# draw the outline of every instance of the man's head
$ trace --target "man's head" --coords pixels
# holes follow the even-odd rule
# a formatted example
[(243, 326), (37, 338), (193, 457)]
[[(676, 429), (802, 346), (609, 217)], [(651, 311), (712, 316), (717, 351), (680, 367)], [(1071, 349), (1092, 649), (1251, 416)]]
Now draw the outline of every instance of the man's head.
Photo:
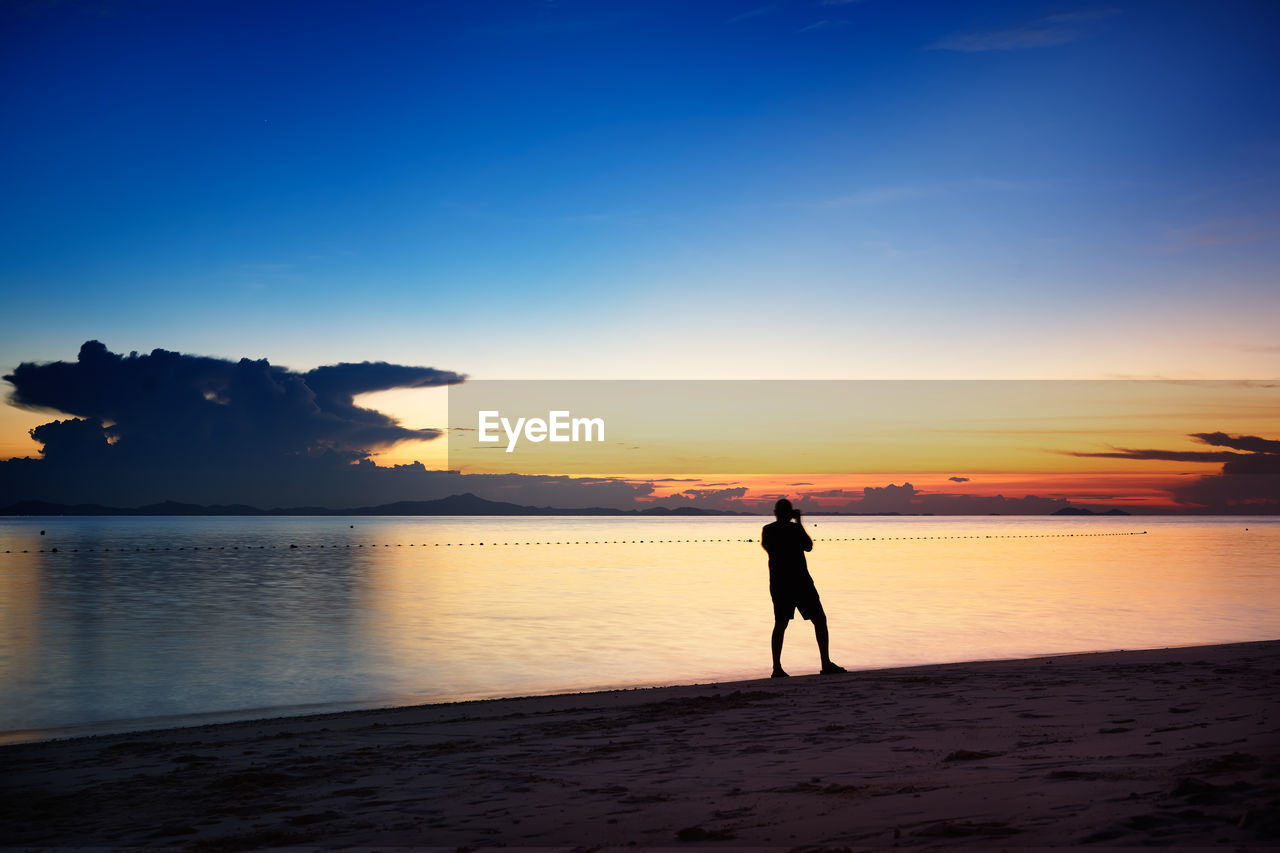
[(791, 502), (785, 498), (781, 498), (775, 504), (773, 513), (778, 520), (786, 520), (791, 518), (793, 514), (793, 508)]

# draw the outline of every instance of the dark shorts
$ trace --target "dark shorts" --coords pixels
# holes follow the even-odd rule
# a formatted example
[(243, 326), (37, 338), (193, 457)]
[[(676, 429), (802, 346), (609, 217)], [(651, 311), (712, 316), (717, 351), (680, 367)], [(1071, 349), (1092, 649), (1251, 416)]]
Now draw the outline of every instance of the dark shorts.
[(806, 589), (782, 591), (771, 590), (775, 617), (775, 621), (789, 621), (793, 619), (797, 609), (804, 620), (809, 620), (826, 615), (815, 587)]

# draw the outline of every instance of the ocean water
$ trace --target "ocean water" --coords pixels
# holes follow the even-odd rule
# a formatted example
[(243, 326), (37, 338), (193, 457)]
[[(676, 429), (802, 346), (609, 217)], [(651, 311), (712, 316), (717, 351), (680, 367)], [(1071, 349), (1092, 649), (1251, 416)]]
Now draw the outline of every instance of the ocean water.
[[(768, 676), (771, 620), (765, 556), (757, 541), (764, 518), (608, 518), (600, 517), (442, 518), (147, 518), (0, 518), (0, 742), (334, 709), (622, 687), (735, 680)], [(809, 564), (830, 619), (833, 659), (851, 669), (1087, 651), (1276, 639), (1280, 634), (1280, 518), (812, 517), (807, 525), (816, 542)], [(783, 665), (795, 675), (817, 671), (812, 629), (798, 619), (788, 631)]]

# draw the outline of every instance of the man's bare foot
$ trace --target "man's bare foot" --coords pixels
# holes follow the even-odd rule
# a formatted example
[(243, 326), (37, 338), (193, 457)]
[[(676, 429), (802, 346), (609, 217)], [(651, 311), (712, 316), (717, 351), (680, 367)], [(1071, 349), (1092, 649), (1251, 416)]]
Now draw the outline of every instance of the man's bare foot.
[(834, 674), (847, 672), (848, 671), (844, 668), (831, 662), (827, 662), (822, 667), (821, 674)]
[(771, 678), (780, 678), (789, 677), (789, 674), (784, 671), (780, 668), (775, 668), (771, 675)]

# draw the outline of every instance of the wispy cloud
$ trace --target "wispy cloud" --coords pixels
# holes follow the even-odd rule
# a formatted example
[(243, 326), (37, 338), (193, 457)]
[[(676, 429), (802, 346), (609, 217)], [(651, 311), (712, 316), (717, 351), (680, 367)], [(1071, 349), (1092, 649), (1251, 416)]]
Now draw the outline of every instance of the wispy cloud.
[(1223, 451), (1173, 451), (1154, 449), (1113, 448), (1113, 452), (1084, 453), (1071, 451), (1070, 456), (1116, 459), (1222, 463), (1221, 473), (1201, 476), (1180, 484), (1171, 490), (1172, 498), (1179, 504), (1213, 512), (1241, 512), (1274, 514), (1280, 510), (1280, 440), (1251, 435), (1232, 435), (1220, 432), (1195, 433), (1188, 436), (1200, 444), (1230, 449)]
[(764, 6), (751, 9), (738, 14), (728, 19), (728, 23), (735, 23), (763, 16), (769, 14), (774, 10), (774, 6)]
[(616, 216), (610, 213), (587, 213), (583, 214), (571, 214), (555, 217), (556, 221), (573, 224), (578, 223), (602, 223), (614, 221)]
[(1016, 180), (981, 178), (971, 178), (960, 180), (865, 188), (847, 194), (820, 199), (790, 203), (782, 206), (816, 209), (837, 209), (885, 205), (922, 199), (976, 192), (1023, 192), (1044, 190), (1052, 186), (1049, 182), (1037, 180)]
[(1063, 455), (1082, 458), (1103, 458), (1145, 461), (1162, 461), (1220, 463), (1229, 461), (1242, 455), (1230, 452), (1200, 451), (1173, 451), (1154, 449), (1141, 449), (1118, 448), (1110, 452), (1090, 452), (1062, 451)]
[(1233, 436), (1219, 431), (1211, 433), (1196, 433), (1191, 436), (1199, 442), (1213, 446), (1225, 447), (1250, 453), (1280, 454), (1280, 440), (1267, 439), (1256, 436)]
[[(853, 22), (843, 19), (822, 19), (809, 24), (798, 29), (796, 33), (805, 33), (840, 29), (850, 26)], [(864, 2), (864, 0), (818, 0), (818, 5), (828, 7), (843, 7), (852, 6)]]
[(1271, 211), (1264, 213), (1209, 221), (1172, 229), (1166, 233), (1167, 246), (1166, 251), (1172, 253), (1248, 243), (1280, 236), (1280, 211)]
[(287, 273), (295, 271), (299, 265), (295, 263), (243, 263), (238, 265), (237, 269), (240, 275), (257, 275)]
[(1050, 47), (1070, 43), (1089, 35), (1097, 23), (1119, 13), (1118, 9), (1104, 9), (1072, 12), (1048, 16), (1005, 28), (957, 32), (946, 36), (929, 46), (929, 49), (966, 52), (1009, 51)]
[(644, 10), (623, 8), (622, 4), (597, 4), (593, 6), (586, 4), (581, 7), (566, 8), (555, 2), (548, 2), (529, 7), (534, 14), (518, 19), (500, 16), (493, 16), (493, 26), (484, 30), (490, 35), (501, 38), (540, 38), (548, 36), (582, 34), (625, 27), (634, 23)]
[(833, 20), (823, 19), (815, 22), (801, 28), (796, 32), (801, 33), (842, 28), (850, 25), (851, 22), (844, 20)]
[(1232, 435), (1219, 431), (1210, 433), (1193, 433), (1188, 436), (1198, 443), (1228, 449), (1223, 451), (1176, 451), (1153, 449), (1113, 448), (1112, 452), (1065, 452), (1071, 456), (1089, 458), (1104, 458), (1188, 462), (1225, 462), (1224, 473), (1252, 473), (1261, 472), (1272, 473), (1280, 467), (1280, 441), (1251, 435)]
[(838, 196), (814, 202), (810, 206), (822, 208), (839, 208), (865, 206), (872, 206), (911, 200), (933, 196), (939, 194), (935, 187), (915, 186), (898, 186), (871, 188), (857, 191), (846, 195)]

